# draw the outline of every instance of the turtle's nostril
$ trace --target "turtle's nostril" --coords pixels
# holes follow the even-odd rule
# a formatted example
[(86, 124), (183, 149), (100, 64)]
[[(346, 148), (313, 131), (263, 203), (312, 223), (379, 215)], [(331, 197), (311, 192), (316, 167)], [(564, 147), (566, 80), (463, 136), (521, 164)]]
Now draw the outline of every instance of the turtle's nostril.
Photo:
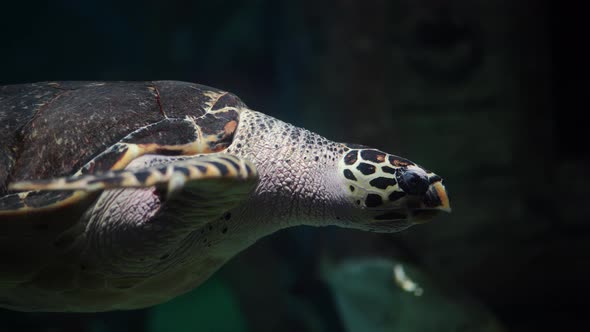
[(405, 170), (398, 175), (398, 181), (402, 190), (408, 194), (420, 195), (425, 194), (428, 190), (429, 186), (429, 182), (428, 178), (425, 174), (421, 174), (413, 170)]

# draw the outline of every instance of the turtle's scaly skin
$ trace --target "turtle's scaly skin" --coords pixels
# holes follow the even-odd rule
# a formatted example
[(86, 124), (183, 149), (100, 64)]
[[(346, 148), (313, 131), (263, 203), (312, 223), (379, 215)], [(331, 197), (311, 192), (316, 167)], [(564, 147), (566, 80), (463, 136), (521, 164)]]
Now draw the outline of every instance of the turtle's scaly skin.
[(303, 224), (319, 226), (332, 225), (384, 232), (396, 231), (430, 218), (435, 211), (450, 209), (441, 178), (408, 160), (373, 149), (333, 142), (316, 134), (248, 109), (236, 96), (215, 89), (182, 82), (118, 83), (44, 83), (22, 86), (0, 87), (0, 125), (9, 129), (0, 133), (7, 144), (0, 149), (0, 182), (5, 185), (0, 197), (0, 252), (4, 265), (0, 273), (0, 306), (17, 310), (50, 311), (99, 311), (139, 308), (161, 303), (198, 286), (231, 257), (261, 237), (285, 227)]

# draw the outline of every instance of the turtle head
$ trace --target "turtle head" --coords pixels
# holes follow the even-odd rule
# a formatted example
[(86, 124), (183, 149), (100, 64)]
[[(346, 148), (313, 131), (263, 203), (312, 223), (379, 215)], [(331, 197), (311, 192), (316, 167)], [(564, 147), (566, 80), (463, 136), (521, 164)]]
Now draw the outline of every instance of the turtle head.
[(409, 160), (374, 149), (364, 148), (355, 148), (345, 153), (338, 164), (338, 168), (341, 186), (344, 191), (345, 207), (339, 211), (338, 218), (342, 226), (356, 228), (378, 232), (394, 232), (408, 227), (414, 224), (427, 221), (439, 213), (451, 211), (447, 194), (440, 177), (422, 168)]

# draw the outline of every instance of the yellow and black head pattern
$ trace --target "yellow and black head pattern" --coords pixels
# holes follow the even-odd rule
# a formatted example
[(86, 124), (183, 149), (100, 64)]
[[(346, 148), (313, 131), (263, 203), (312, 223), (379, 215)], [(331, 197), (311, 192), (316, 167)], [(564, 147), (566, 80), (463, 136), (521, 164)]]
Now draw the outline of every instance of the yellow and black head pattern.
[(439, 211), (450, 212), (449, 201), (441, 178), (435, 174), (424, 169), (409, 160), (374, 149), (366, 148), (352, 149), (345, 153), (339, 164), (339, 171), (343, 179), (342, 186), (350, 202), (359, 209), (367, 212), (368, 218), (375, 222), (400, 220), (411, 224), (425, 221), (435, 215)]

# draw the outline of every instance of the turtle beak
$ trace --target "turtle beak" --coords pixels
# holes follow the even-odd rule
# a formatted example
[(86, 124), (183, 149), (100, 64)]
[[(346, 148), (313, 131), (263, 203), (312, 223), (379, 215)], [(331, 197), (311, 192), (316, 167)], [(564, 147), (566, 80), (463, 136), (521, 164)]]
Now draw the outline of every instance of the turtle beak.
[(426, 194), (424, 202), (426, 207), (450, 213), (451, 209), (449, 200), (448, 195), (444, 186), (442, 183), (442, 179), (431, 184)]
[(416, 223), (422, 223), (428, 221), (441, 212), (451, 213), (451, 209), (448, 195), (440, 177), (433, 175), (429, 178), (430, 184), (426, 193), (422, 196), (422, 200), (420, 203), (420, 207), (411, 211), (412, 217), (412, 221)]

